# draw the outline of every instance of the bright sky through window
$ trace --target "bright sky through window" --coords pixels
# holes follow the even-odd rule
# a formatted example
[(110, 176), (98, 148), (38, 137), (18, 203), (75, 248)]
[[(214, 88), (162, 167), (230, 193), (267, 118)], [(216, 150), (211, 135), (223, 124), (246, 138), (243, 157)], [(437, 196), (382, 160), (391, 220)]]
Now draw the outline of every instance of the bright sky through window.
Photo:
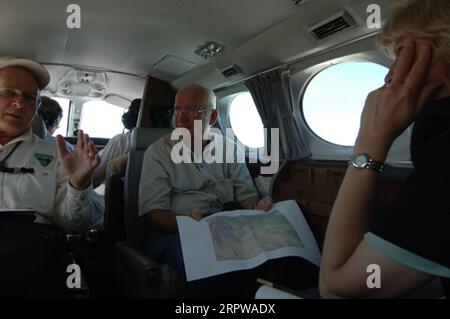
[(359, 129), (361, 113), (368, 93), (384, 85), (384, 79), (388, 71), (386, 67), (370, 62), (346, 62), (329, 67), (315, 76), (309, 84), (303, 98), (303, 113), (307, 123), (311, 130), (321, 138), (329, 142), (340, 145), (353, 146)]
[(234, 133), (241, 143), (250, 148), (258, 148), (264, 146), (264, 133), (262, 121), (254, 103), (253, 99), (250, 93), (242, 93), (238, 95), (232, 100), (229, 113), (231, 125)]
[(91, 137), (110, 138), (123, 132), (124, 127), (121, 121), (121, 118), (125, 110), (121, 107), (102, 101), (94, 100), (84, 103), (81, 114), (80, 123), (80, 128)]

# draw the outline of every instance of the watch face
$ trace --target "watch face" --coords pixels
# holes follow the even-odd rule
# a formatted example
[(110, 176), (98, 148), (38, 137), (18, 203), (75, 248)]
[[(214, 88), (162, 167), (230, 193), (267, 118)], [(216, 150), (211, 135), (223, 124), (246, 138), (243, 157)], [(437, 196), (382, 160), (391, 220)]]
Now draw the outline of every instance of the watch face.
[(365, 168), (365, 167), (367, 164), (369, 159), (368, 159), (367, 155), (363, 154), (352, 155), (352, 163), (354, 167), (361, 168)]

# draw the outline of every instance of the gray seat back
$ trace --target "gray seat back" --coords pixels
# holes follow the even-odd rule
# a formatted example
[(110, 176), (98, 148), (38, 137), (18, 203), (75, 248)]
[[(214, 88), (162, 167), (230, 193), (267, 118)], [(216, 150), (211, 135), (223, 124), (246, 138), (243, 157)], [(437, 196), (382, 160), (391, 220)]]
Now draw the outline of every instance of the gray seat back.
[(168, 128), (146, 128), (138, 127), (133, 130), (131, 138), (131, 150), (129, 155), (125, 174), (124, 195), (124, 204), (125, 230), (128, 241), (134, 245), (139, 245), (144, 240), (143, 225), (143, 218), (139, 218), (139, 200), (138, 196), (139, 192), (139, 185), (143, 161), (144, 153), (149, 146), (162, 137), (172, 132), (172, 130)]
[(45, 124), (41, 117), (37, 114), (34, 115), (31, 125), (32, 133), (43, 139), (47, 139), (47, 129)]

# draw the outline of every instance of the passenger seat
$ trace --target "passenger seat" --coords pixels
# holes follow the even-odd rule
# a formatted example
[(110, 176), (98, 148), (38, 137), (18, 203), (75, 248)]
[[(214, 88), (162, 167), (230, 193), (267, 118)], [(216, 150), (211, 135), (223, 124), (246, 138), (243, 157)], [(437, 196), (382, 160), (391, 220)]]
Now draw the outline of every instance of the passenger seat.
[(37, 114), (34, 115), (31, 125), (32, 133), (43, 139), (47, 139), (47, 130), (44, 122), (41, 117)]
[(132, 145), (128, 160), (125, 176), (124, 187), (124, 212), (126, 240), (115, 244), (115, 268), (117, 281), (120, 288), (126, 297), (137, 298), (174, 298), (182, 296), (184, 291), (184, 282), (180, 275), (172, 268), (167, 265), (160, 265), (142, 253), (140, 249), (143, 245), (144, 238), (143, 223), (143, 217), (139, 218), (138, 208), (139, 204), (138, 198), (140, 177), (141, 173), (144, 155), (147, 148), (156, 141), (165, 135), (169, 134), (172, 130), (168, 128), (135, 128), (132, 133), (131, 141)]

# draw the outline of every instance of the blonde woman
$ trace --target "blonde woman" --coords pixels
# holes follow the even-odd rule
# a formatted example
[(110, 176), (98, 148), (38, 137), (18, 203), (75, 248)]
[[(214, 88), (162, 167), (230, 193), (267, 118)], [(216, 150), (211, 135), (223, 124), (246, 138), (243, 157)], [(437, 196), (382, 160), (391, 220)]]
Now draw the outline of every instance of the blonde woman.
[[(395, 1), (389, 20), (380, 34), (380, 42), (396, 59), (386, 78), (385, 86), (369, 94), (362, 114), (360, 130), (355, 144), (353, 156), (332, 211), (324, 245), (320, 277), (320, 289), (322, 297), (341, 298), (387, 298), (403, 296), (415, 290), (436, 277), (440, 277), (447, 295), (450, 275), (450, 240), (449, 236), (450, 216), (450, 127), (450, 1), (436, 0)], [(412, 122), (415, 122), (411, 142), (411, 155), (416, 170), (408, 178), (394, 201), (388, 206), (374, 212), (373, 202), (377, 178), (383, 166), (392, 143)], [(369, 265), (377, 265), (381, 275), (378, 287), (374, 288), (367, 284)]]

